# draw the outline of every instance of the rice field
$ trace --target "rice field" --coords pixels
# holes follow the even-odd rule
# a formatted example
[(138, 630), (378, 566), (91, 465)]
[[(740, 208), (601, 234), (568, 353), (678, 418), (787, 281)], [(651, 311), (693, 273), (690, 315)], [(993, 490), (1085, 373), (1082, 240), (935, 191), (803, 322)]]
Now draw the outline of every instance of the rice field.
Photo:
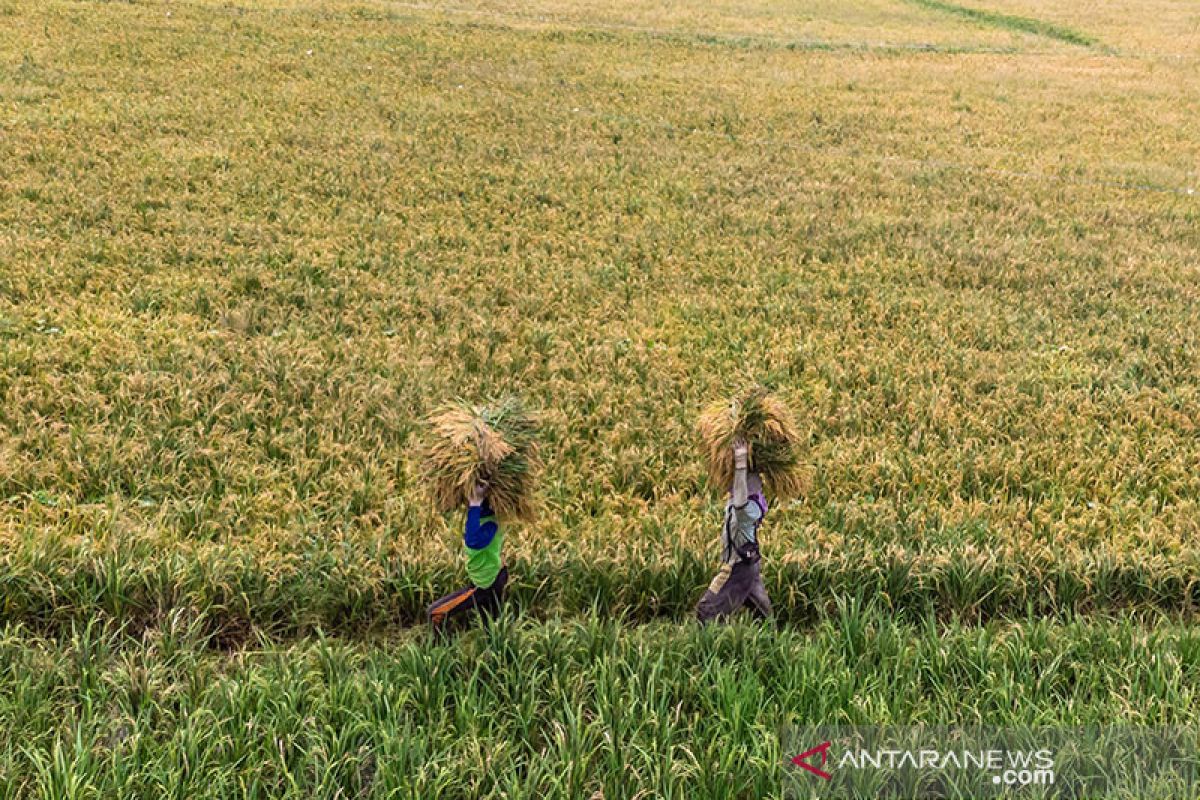
[[(0, 796), (777, 797), (779, 726), (804, 721), (1195, 723), (1200, 547), (1200, 11), (1184, 0), (865, 0), (729, 0), (697, 5), (613, 0), (406, 2), (379, 0), (0, 0), (0, 707)], [(447, 402), (511, 395), (538, 413), (541, 462), (536, 516), (505, 529), (511, 612), (498, 629), (434, 643), (419, 626), (428, 602), (463, 583), (460, 515), (438, 513), (421, 473), (426, 420)], [(715, 569), (720, 508), (695, 428), (701, 411), (751, 380), (768, 386), (794, 410), (806, 491), (773, 509), (761, 537), (778, 628), (695, 629), (688, 614)]]

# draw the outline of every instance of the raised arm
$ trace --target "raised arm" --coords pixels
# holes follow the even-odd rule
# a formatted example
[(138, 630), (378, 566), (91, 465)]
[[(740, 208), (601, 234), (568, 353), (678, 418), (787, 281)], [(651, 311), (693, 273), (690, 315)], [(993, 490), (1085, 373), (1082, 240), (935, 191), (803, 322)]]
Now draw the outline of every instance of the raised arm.
[(487, 484), (483, 482), (477, 482), (468, 498), (468, 510), (464, 535), (464, 541), (467, 547), (473, 550), (477, 550), (488, 547), (499, 528), (490, 509), (486, 505), (486, 499), (488, 488)]
[(734, 473), (732, 492), (732, 501), (735, 508), (743, 508), (747, 503), (749, 498), (747, 477), (748, 469), (748, 445), (744, 439), (738, 439), (733, 443)]

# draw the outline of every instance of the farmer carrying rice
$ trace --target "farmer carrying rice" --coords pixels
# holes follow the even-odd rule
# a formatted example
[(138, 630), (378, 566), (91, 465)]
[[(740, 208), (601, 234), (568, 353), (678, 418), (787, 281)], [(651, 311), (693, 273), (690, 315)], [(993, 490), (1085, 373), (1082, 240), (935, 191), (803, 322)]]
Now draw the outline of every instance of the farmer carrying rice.
[(449, 620), (475, 609), (483, 616), (491, 618), (499, 610), (508, 576), (500, 551), (503, 539), (494, 513), (487, 502), (488, 486), (484, 481), (475, 483), (469, 498), (463, 539), (466, 553), (467, 573), (472, 585), (442, 597), (429, 607), (429, 620), (436, 629), (444, 628)]
[(428, 610), (429, 620), (436, 630), (476, 609), (485, 618), (493, 617), (500, 608), (509, 575), (500, 553), (504, 537), (498, 520), (529, 519), (533, 513), (532, 490), (539, 464), (535, 421), (519, 400), (511, 396), (483, 405), (471, 405), (460, 401), (445, 406), (429, 420), (433, 434), (426, 454), (425, 468), (436, 508), (444, 513), (458, 510), (466, 499), (467, 511), (463, 538), (467, 572), (471, 585), (438, 599)]
[(795, 497), (802, 490), (803, 478), (798, 451), (800, 433), (787, 406), (761, 386), (753, 386), (730, 401), (722, 401), (706, 409), (699, 419), (698, 427), (707, 459), (711, 485), (728, 494), (721, 538), (721, 566), (697, 605), (696, 614), (702, 623), (727, 617), (742, 607), (748, 607), (758, 619), (771, 617), (772, 607), (762, 579), (759, 531), (768, 509), (764, 488), (764, 479), (777, 497)]
[(748, 607), (758, 619), (771, 617), (772, 607), (761, 577), (761, 560), (757, 534), (768, 509), (759, 475), (748, 471), (749, 448), (743, 438), (733, 444), (734, 475), (729, 499), (726, 505), (721, 540), (722, 551), (721, 566), (697, 605), (697, 617), (702, 622), (725, 617), (743, 606)]

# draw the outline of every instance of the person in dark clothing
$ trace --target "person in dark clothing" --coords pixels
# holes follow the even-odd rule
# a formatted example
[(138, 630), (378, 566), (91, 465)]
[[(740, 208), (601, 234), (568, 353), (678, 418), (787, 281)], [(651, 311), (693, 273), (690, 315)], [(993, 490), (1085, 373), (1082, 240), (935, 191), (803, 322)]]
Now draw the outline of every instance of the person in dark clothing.
[(696, 607), (696, 616), (703, 624), (715, 619), (723, 620), (743, 606), (748, 607), (758, 619), (768, 619), (772, 613), (772, 607), (762, 580), (758, 536), (758, 531), (767, 512), (767, 504), (759, 476), (748, 471), (748, 444), (740, 439), (733, 446), (735, 472), (729, 500), (726, 506), (722, 536), (722, 564)]
[(472, 610), (487, 618), (493, 617), (499, 610), (509, 575), (501, 557), (503, 537), (494, 514), (487, 502), (488, 486), (484, 483), (477, 483), (469, 499), (464, 538), (467, 571), (471, 585), (440, 598), (428, 608), (429, 621), (435, 630), (445, 630), (454, 620), (464, 620)]

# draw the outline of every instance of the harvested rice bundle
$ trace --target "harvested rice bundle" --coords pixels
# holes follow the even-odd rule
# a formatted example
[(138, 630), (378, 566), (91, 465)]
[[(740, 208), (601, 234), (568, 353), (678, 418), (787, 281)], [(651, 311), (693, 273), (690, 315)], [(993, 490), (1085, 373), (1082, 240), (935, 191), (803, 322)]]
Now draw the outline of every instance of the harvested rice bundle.
[(464, 401), (455, 401), (444, 406), (429, 418), (431, 435), (424, 462), (435, 504), (439, 511), (446, 512), (462, 508), (477, 480), (487, 482), (489, 504), (497, 515), (503, 518), (529, 519), (533, 513), (532, 490), (540, 464), (536, 439), (536, 421), (518, 398), (509, 396), (483, 405), (472, 405)]
[(756, 386), (739, 393), (733, 399), (714, 403), (701, 413), (697, 426), (707, 463), (710, 482), (721, 491), (728, 490), (732, 483), (734, 472), (732, 445), (737, 438), (744, 438), (749, 446), (749, 469), (757, 473), (775, 496), (784, 500), (797, 497), (804, 488), (805, 476), (800, 460), (800, 433), (790, 409), (764, 387)]

